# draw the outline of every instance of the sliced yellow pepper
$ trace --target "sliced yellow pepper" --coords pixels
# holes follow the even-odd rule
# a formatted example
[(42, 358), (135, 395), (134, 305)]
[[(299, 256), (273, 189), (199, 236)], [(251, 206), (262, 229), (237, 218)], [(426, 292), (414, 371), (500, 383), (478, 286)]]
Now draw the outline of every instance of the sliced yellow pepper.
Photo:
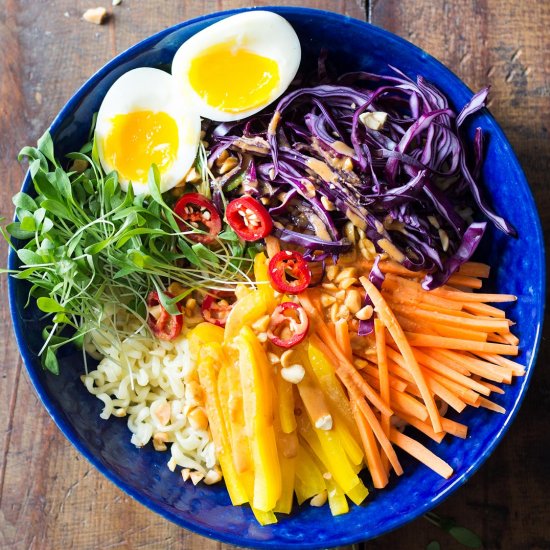
[(295, 484), (295, 490), (299, 504), (301, 504), (306, 500), (313, 497), (318, 494), (322, 493), (325, 489), (325, 482), (322, 473), (310, 453), (306, 445), (300, 444), (298, 448), (298, 456), (296, 457)]
[(295, 431), (297, 426), (294, 411), (294, 385), (283, 379), (279, 371), (275, 377), (277, 396), (277, 407), (281, 430), (285, 433), (289, 434)]
[(218, 343), (222, 343), (224, 339), (224, 330), (223, 328), (207, 322), (202, 322), (195, 326), (190, 332), (188, 336), (189, 352), (192, 360), (196, 361), (198, 360), (201, 348), (206, 344), (213, 342)]
[(265, 512), (272, 511), (280, 497), (282, 484), (280, 467), (273, 424), (273, 400), (272, 383), (270, 379), (272, 368), (261, 344), (255, 335), (249, 327), (243, 325), (236, 340), (236, 344), (239, 352), (239, 364), (243, 401), (243, 406), (246, 428), (253, 459), (254, 469), (254, 487), (253, 506), (259, 510)]
[(251, 324), (267, 313), (267, 304), (264, 296), (258, 289), (251, 292), (235, 302), (227, 318), (224, 337), (225, 342), (232, 342), (234, 338), (238, 335), (242, 327)]
[(218, 377), (218, 389), (223, 415), (225, 419), (230, 441), (234, 467), (239, 474), (249, 471), (252, 472), (253, 467), (248, 439), (245, 433), (244, 418), (242, 399), (242, 391), (240, 383), (240, 377), (238, 369), (234, 365), (228, 364), (224, 364), (220, 370)]
[(342, 447), (339, 437), (333, 430), (322, 430), (314, 428), (311, 424), (308, 419), (302, 415), (298, 419), (298, 427), (300, 435), (305, 439), (315, 454), (321, 461), (337, 483), (342, 489), (346, 493), (361, 482), (349, 460), (347, 455)]
[(338, 413), (347, 426), (349, 431), (353, 436), (356, 441), (360, 441), (360, 437), (354, 421), (350, 404), (342, 386), (335, 374), (334, 368), (330, 362), (320, 350), (309, 342), (308, 350), (308, 354), (312, 370), (330, 405), (331, 409)]
[(232, 458), (228, 432), (224, 420), (219, 396), (216, 387), (216, 369), (215, 364), (223, 364), (223, 352), (219, 343), (206, 344), (201, 350), (198, 367), (199, 380), (205, 394), (205, 406), (209, 422), (210, 429), (225, 482), (232, 504), (239, 505), (249, 501), (235, 469)]
[(254, 260), (254, 270), (255, 282), (259, 292), (263, 295), (266, 305), (267, 312), (271, 314), (275, 308), (277, 304), (273, 287), (271, 285), (268, 272), (268, 261), (264, 253), (263, 252), (256, 254)]

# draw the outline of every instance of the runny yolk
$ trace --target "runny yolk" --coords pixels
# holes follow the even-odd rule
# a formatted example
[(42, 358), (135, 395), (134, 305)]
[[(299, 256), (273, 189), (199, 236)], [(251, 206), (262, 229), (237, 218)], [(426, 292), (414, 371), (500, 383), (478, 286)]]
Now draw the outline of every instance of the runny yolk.
[(130, 113), (115, 115), (111, 120), (112, 125), (111, 130), (105, 138), (103, 143), (105, 158), (118, 172), (120, 177), (124, 179), (142, 183), (147, 181), (149, 169), (154, 162), (162, 173), (167, 171), (175, 160), (177, 154), (179, 141), (177, 123), (171, 116), (164, 112), (140, 111), (130, 112)]
[(278, 66), (275, 60), (257, 54), (229, 43), (223, 43), (210, 48), (200, 55), (192, 60), (188, 76), (191, 86), (208, 105), (228, 113), (237, 113), (263, 105), (267, 103), (272, 92), (279, 82), (280, 78)]

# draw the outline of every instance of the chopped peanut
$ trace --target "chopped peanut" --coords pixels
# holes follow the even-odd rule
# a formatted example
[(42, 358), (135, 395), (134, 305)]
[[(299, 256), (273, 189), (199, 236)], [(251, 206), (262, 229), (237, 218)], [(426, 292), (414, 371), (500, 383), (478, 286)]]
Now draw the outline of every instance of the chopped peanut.
[(92, 8), (85, 11), (82, 17), (87, 22), (99, 25), (103, 24), (106, 20), (108, 16), (106, 8), (102, 7), (98, 7), (96, 8)]

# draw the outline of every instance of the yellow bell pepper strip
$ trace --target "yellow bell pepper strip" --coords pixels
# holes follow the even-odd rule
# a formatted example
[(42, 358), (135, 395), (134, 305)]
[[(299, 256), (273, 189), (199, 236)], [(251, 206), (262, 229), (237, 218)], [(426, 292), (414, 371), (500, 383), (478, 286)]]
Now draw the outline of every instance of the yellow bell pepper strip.
[(356, 440), (359, 440), (359, 434), (356, 426), (353, 420), (351, 407), (342, 385), (335, 375), (334, 367), (320, 349), (310, 342), (308, 348), (309, 361), (313, 372), (330, 405), (331, 410), (338, 411), (339, 415), (346, 424), (348, 430)]
[(254, 485), (253, 506), (261, 511), (267, 512), (273, 510), (280, 497), (282, 484), (280, 467), (273, 424), (273, 393), (270, 392), (272, 367), (261, 344), (251, 329), (243, 325), (235, 342), (239, 353), (239, 364), (243, 401), (245, 424), (253, 459), (254, 471)]
[(198, 368), (199, 380), (205, 394), (205, 406), (209, 422), (210, 429), (225, 482), (232, 504), (239, 505), (249, 501), (235, 469), (232, 459), (228, 433), (224, 421), (219, 397), (216, 387), (216, 363), (223, 364), (222, 349), (218, 343), (209, 343), (202, 348), (199, 359)]
[(277, 409), (282, 432), (289, 434), (296, 430), (296, 421), (294, 411), (294, 385), (282, 378), (280, 372), (278, 372), (275, 379), (275, 382), (278, 399), (277, 400)]
[[(330, 510), (333, 516), (344, 514), (349, 511), (349, 506), (345, 494), (329, 473), (325, 472), (326, 469), (324, 465), (316, 454), (312, 452), (311, 456), (317, 466), (321, 472), (324, 472), (323, 477), (326, 487)], [(307, 442), (303, 445), (307, 447)]]
[(355, 466), (361, 469), (365, 456), (359, 443), (350, 432), (347, 425), (339, 413), (337, 412), (333, 414), (334, 427), (333, 427), (341, 442), (342, 446), (351, 462)]
[(312, 374), (307, 353), (302, 347), (296, 347), (295, 351), (297, 363), (303, 366), (305, 371), (304, 377), (297, 385), (298, 391), (312, 424), (316, 427), (324, 431), (331, 430), (333, 426), (333, 418), (330, 411), (323, 393), (317, 382)]
[(325, 466), (336, 482), (342, 489), (346, 493), (354, 488), (357, 484), (362, 483), (349, 460), (347, 455), (342, 447), (340, 440), (334, 430), (327, 431), (314, 428), (305, 415), (300, 415), (297, 419), (299, 433), (307, 442), (313, 451)]
[(207, 322), (202, 322), (195, 326), (190, 332), (188, 336), (189, 350), (190, 356), (193, 361), (198, 361), (201, 348), (206, 344), (214, 342), (217, 343), (222, 343), (224, 339), (224, 329), (220, 327)]
[(296, 459), (295, 484), (295, 490), (299, 505), (306, 500), (313, 497), (318, 494), (322, 493), (325, 489), (325, 482), (322, 471), (318, 467), (308, 449), (305, 442), (301, 442), (298, 448), (298, 455)]
[[(295, 464), (298, 451), (298, 436), (296, 430), (290, 433), (286, 433), (282, 430), (280, 412), (278, 407), (274, 406), (275, 415), (274, 424), (280, 468), (282, 475), (282, 482), (281, 495), (273, 511), (287, 514), (291, 513), (293, 501), (295, 480)], [(278, 401), (280, 399), (279, 395), (276, 395)]]
[(331, 513), (334, 516), (345, 514), (349, 512), (349, 506), (345, 494), (339, 486), (334, 482), (332, 478), (328, 478), (330, 479), (325, 479), (325, 482), (327, 489), (328, 500)]
[[(251, 504), (251, 509), (256, 519), (261, 526), (265, 525), (277, 523), (277, 518), (273, 512), (274, 511), (267, 511), (267, 512), (259, 510), (252, 505)], [(241, 474), (240, 478), (248, 497), (250, 503), (253, 501), (254, 485), (254, 474), (252, 471), (248, 471)]]
[(280, 454), (279, 457), (280, 468), (283, 473), (282, 478), (282, 482), (281, 495), (273, 511), (279, 513), (290, 514), (292, 509), (295, 483), (295, 471), (296, 457), (291, 458), (287, 458)]
[(347, 496), (354, 504), (359, 505), (366, 499), (369, 494), (367, 487), (366, 487), (361, 480), (359, 483), (346, 493)]
[(255, 282), (259, 292), (263, 295), (266, 305), (267, 313), (271, 314), (277, 305), (277, 301), (275, 297), (275, 294), (270, 282), (268, 272), (268, 261), (264, 253), (262, 252), (257, 254), (254, 259), (254, 272)]
[(236, 301), (227, 318), (224, 337), (225, 342), (232, 342), (234, 338), (238, 335), (242, 326), (251, 324), (267, 313), (267, 304), (264, 296), (259, 290), (255, 290)]
[(240, 474), (249, 471), (251, 472), (253, 467), (248, 439), (245, 433), (244, 416), (242, 405), (242, 393), (239, 372), (234, 365), (226, 364), (220, 370), (218, 377), (218, 389), (222, 410), (230, 440), (233, 460), (236, 471)]

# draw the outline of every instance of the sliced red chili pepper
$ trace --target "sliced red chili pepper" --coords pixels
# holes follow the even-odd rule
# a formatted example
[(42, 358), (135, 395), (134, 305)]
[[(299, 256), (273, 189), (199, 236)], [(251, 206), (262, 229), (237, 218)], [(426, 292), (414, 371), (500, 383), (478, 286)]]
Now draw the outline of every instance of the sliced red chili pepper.
[(225, 326), (227, 318), (233, 306), (227, 299), (229, 296), (225, 297), (220, 293), (213, 292), (205, 296), (202, 303), (201, 310), (204, 320), (215, 325), (223, 327)]
[(309, 285), (311, 281), (311, 273), (307, 263), (299, 252), (293, 251), (279, 251), (270, 261), (268, 270), (272, 285), (276, 290), (282, 293), (293, 294), (298, 294), (306, 289)]
[(243, 196), (233, 200), (227, 205), (226, 212), (227, 221), (237, 235), (246, 241), (256, 241), (269, 235), (273, 226), (273, 222), (269, 213), (263, 205), (255, 199), (249, 196)]
[[(151, 330), (156, 337), (162, 340), (172, 340), (178, 336), (181, 332), (183, 324), (183, 314), (177, 315), (171, 315), (162, 305), (157, 291), (151, 291), (147, 298), (148, 313), (147, 322)], [(174, 298), (172, 294), (165, 291), (165, 295), (170, 298)], [(181, 313), (182, 307), (178, 302), (177, 306)], [(155, 314), (150, 313), (154, 307)]]
[(186, 236), (191, 240), (206, 244), (211, 243), (221, 230), (222, 224), (220, 215), (212, 201), (209, 200), (199, 193), (187, 193), (180, 198), (174, 207), (174, 211), (182, 220), (176, 219), (178, 225), (182, 231), (189, 231), (189, 225), (194, 228), (204, 231), (206, 233), (191, 233)]
[(273, 344), (283, 348), (290, 348), (298, 344), (303, 341), (307, 334), (309, 326), (309, 320), (303, 307), (293, 302), (284, 302), (275, 308), (270, 320), (267, 333), (268, 337)]

